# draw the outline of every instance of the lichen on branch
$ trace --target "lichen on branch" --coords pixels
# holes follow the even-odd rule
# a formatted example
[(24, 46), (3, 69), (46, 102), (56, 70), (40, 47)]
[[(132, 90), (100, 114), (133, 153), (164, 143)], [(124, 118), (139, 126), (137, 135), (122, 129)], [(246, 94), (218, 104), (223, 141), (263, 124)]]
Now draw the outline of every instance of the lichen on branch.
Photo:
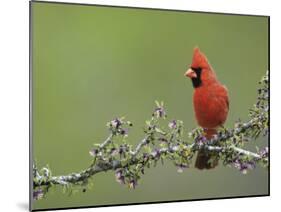
[(139, 141), (135, 147), (127, 141), (130, 130), (133, 126), (132, 122), (125, 120), (125, 118), (116, 118), (106, 124), (109, 131), (108, 137), (101, 143), (94, 146), (89, 152), (92, 158), (92, 162), (90, 166), (84, 170), (66, 175), (58, 176), (53, 176), (50, 168), (46, 166), (39, 170), (35, 164), (33, 167), (33, 193), (34, 199), (39, 199), (44, 197), (50, 187), (54, 185), (60, 185), (67, 189), (74, 185), (82, 186), (84, 191), (86, 191), (86, 187), (91, 184), (89, 179), (100, 172), (105, 172), (110, 170), (114, 171), (116, 180), (119, 183), (134, 189), (139, 183), (142, 175), (144, 175), (146, 169), (154, 167), (159, 163), (164, 164), (164, 161), (171, 160), (179, 172), (192, 167), (192, 160), (197, 151), (201, 149), (205, 149), (214, 153), (223, 165), (233, 167), (245, 174), (250, 170), (255, 168), (258, 164), (264, 167), (268, 167), (269, 150), (267, 146), (254, 152), (244, 149), (244, 144), (254, 140), (261, 135), (267, 136), (269, 128), (269, 93), (268, 89), (269, 85), (268, 76), (268, 71), (259, 83), (257, 101), (249, 111), (249, 120), (245, 122), (238, 120), (231, 129), (222, 128), (217, 131), (219, 132), (207, 141), (202, 128), (196, 128), (189, 132), (185, 132), (183, 121), (179, 120), (167, 120), (167, 114), (163, 102), (160, 103), (156, 101), (156, 106), (150, 119), (145, 122), (144, 131), (144, 137)]

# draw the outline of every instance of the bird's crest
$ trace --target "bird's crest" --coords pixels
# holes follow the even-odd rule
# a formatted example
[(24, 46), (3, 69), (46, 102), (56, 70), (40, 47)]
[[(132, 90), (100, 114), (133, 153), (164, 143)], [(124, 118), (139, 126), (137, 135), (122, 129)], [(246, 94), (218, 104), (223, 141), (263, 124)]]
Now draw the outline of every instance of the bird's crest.
[(199, 68), (199, 67), (203, 69), (206, 68), (210, 68), (210, 66), (208, 60), (204, 54), (205, 53), (202, 53), (198, 47), (195, 47), (194, 49), (192, 62), (191, 67), (195, 68)]

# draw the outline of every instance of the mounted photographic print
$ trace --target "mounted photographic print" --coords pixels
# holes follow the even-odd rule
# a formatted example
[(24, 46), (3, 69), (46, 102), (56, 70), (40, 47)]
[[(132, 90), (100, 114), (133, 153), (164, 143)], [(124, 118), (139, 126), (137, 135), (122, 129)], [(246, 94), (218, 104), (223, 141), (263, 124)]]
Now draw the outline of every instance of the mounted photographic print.
[(47, 2), (30, 1), (30, 210), (43, 210), (153, 203), (246, 197), (269, 196), (269, 16), (225, 14), (188, 11)]

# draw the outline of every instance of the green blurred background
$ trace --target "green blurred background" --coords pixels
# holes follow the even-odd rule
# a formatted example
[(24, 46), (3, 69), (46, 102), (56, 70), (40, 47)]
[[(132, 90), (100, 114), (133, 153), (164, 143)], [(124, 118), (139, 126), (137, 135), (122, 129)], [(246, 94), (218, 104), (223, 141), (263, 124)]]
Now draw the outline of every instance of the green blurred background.
[[(231, 128), (237, 119), (248, 120), (248, 110), (256, 100), (257, 83), (268, 68), (268, 18), (260, 17), (225, 15), (202, 13), (120, 8), (32, 2), (32, 7), (33, 49), (32, 47), (33, 71), (33, 135), (34, 157), (39, 167), (48, 164), (56, 176), (82, 170), (90, 164), (91, 158), (88, 152), (94, 144), (102, 141), (108, 134), (105, 123), (115, 117), (124, 116), (135, 124), (128, 138), (133, 145), (143, 137), (142, 127), (151, 114), (155, 100), (164, 100), (169, 119), (179, 119), (184, 120), (186, 131), (196, 127), (193, 111), (192, 100), (193, 89), (190, 80), (182, 76), (191, 62), (194, 47), (199, 46), (209, 59), (219, 78), (229, 89), (230, 103), (230, 111), (226, 126)], [(221, 166), (211, 171), (201, 171), (191, 168), (179, 174), (174, 166), (168, 162), (163, 166), (159, 164), (156, 168), (149, 169), (142, 178), (139, 185), (134, 191), (116, 183), (113, 172), (101, 173), (94, 176), (92, 189), (84, 193), (80, 190), (77, 194), (70, 196), (63, 193), (61, 187), (52, 188), (45, 199), (33, 202), (34, 209), (61, 207), (94, 206), (98, 205), (209, 198), (268, 194), (268, 170), (259, 167), (245, 175), (233, 168)], [(247, 147), (254, 149), (255, 145), (262, 147), (267, 145), (267, 138), (261, 138)]]

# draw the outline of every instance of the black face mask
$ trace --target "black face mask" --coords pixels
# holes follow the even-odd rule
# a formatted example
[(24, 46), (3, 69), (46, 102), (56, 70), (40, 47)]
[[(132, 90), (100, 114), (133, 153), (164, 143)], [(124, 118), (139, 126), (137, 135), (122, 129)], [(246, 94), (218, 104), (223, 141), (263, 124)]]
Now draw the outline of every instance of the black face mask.
[(191, 78), (192, 82), (194, 88), (196, 88), (200, 87), (202, 83), (201, 78), (201, 74), (202, 70), (199, 66), (199, 68), (195, 68), (191, 67), (192, 70), (196, 73), (197, 77), (195, 78)]

